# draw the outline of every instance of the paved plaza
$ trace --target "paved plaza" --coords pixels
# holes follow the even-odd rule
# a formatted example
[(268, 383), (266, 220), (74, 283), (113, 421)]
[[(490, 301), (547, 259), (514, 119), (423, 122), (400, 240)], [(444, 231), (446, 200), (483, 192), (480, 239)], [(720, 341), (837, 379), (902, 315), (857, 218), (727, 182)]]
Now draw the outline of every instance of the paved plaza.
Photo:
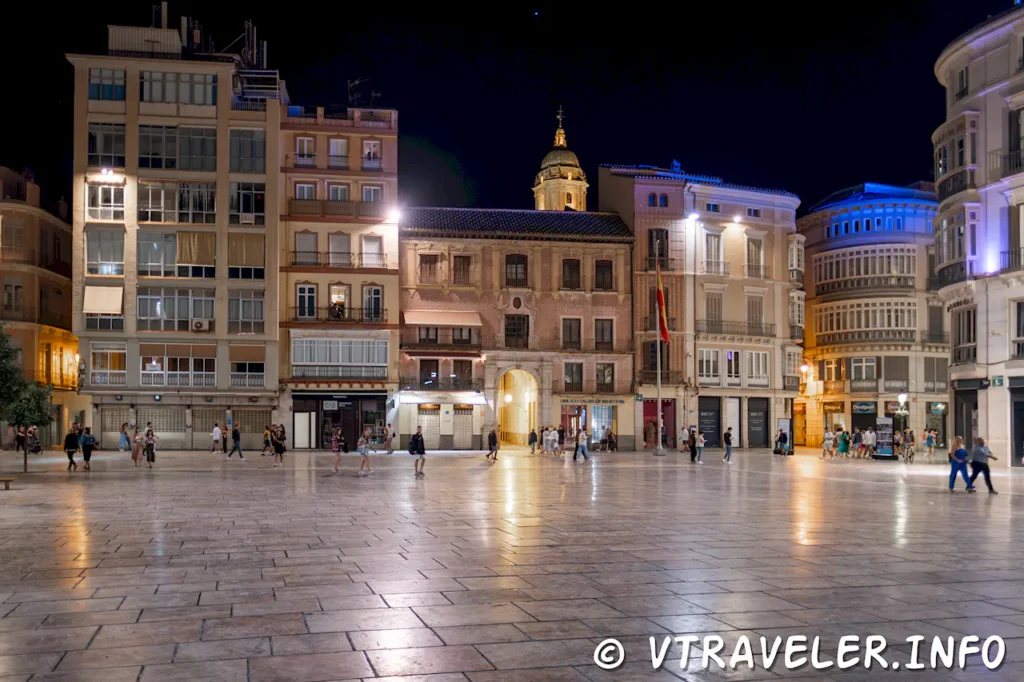
[[(342, 476), (330, 474), (331, 455), (288, 455), (283, 470), (257, 454), (244, 464), (203, 453), (158, 453), (157, 469), (134, 471), (124, 453), (99, 453), (91, 473), (66, 474), (59, 453), (31, 458), (32, 474), (20, 474), (21, 456), (1, 454), (5, 475), (18, 477), (10, 491), (0, 491), (0, 680), (81, 682), (320, 681), (392, 678), (422, 682), (530, 682), (539, 681), (837, 679), (1022, 680), (1024, 667), (1024, 476), (999, 470), (994, 480), (1000, 496), (946, 492), (946, 463), (904, 465), (854, 460), (823, 462), (807, 452), (787, 459), (740, 451), (728, 467), (710, 450), (699, 468), (680, 455), (598, 454), (592, 463), (504, 450), (496, 464), (467, 455), (431, 457), (424, 478), (415, 480), (409, 455), (378, 456), (372, 477), (355, 477), (359, 457), (348, 455)], [(649, 636), (719, 634), (725, 642), (801, 634), (821, 637), (822, 658), (834, 657), (841, 635), (883, 635), (889, 640), (888, 661), (909, 661), (909, 635), (1005, 637), (1006, 663), (990, 672), (973, 656), (964, 671), (788, 670), (782, 666), (704, 670), (698, 657), (683, 671), (675, 648), (658, 673), (652, 671)], [(614, 636), (624, 645), (625, 665), (604, 671), (593, 661), (596, 644)]]

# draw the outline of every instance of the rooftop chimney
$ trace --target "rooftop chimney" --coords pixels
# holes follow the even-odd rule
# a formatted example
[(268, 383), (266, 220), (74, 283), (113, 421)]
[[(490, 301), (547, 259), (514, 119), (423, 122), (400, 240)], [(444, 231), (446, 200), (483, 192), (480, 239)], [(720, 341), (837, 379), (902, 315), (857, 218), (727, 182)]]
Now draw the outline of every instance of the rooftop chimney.
[(161, 3), (161, 29), (168, 29), (168, 2), (164, 0)]

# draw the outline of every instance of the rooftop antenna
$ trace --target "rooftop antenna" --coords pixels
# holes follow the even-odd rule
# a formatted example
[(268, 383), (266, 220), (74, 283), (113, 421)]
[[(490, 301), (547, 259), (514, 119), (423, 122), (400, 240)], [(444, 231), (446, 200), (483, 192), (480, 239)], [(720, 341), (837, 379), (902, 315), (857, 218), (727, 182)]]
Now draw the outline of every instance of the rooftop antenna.
[(356, 106), (361, 98), (361, 94), (355, 89), (360, 85), (368, 80), (364, 78), (358, 78), (356, 79), (347, 81), (347, 92), (348, 106)]
[(373, 108), (374, 104), (374, 100), (382, 96), (380, 92), (371, 89), (370, 98), (370, 108)]

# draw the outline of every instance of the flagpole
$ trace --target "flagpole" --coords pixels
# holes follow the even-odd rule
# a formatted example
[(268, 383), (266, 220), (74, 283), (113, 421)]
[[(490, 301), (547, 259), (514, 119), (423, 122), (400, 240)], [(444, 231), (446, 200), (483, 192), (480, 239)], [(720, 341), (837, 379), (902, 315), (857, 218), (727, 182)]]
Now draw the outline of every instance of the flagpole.
[(662, 360), (661, 345), (662, 341), (661, 320), (664, 313), (660, 296), (661, 280), (660, 273), (660, 240), (655, 241), (655, 253), (659, 258), (657, 262), (659, 295), (658, 306), (658, 333), (656, 342), (657, 346), (656, 353), (656, 367), (657, 377), (656, 382), (657, 390), (656, 394), (657, 426), (655, 456), (667, 456), (663, 446), (663, 426), (662, 381)]

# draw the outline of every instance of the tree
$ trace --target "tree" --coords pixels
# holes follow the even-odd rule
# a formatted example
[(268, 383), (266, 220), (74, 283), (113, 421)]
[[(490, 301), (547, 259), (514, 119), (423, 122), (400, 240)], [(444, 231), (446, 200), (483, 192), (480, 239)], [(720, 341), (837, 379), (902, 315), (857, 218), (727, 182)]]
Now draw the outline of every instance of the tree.
[(3, 331), (2, 325), (0, 325), (0, 411), (17, 400), (22, 392), (25, 382), (22, 369), (17, 362), (17, 352), (11, 345), (7, 336)]
[(13, 402), (2, 407), (4, 420), (11, 424), (18, 425), (29, 425), (43, 428), (47, 426), (53, 421), (50, 401), (51, 395), (51, 386), (41, 387), (33, 383), (23, 381), (24, 385), (22, 392)]

